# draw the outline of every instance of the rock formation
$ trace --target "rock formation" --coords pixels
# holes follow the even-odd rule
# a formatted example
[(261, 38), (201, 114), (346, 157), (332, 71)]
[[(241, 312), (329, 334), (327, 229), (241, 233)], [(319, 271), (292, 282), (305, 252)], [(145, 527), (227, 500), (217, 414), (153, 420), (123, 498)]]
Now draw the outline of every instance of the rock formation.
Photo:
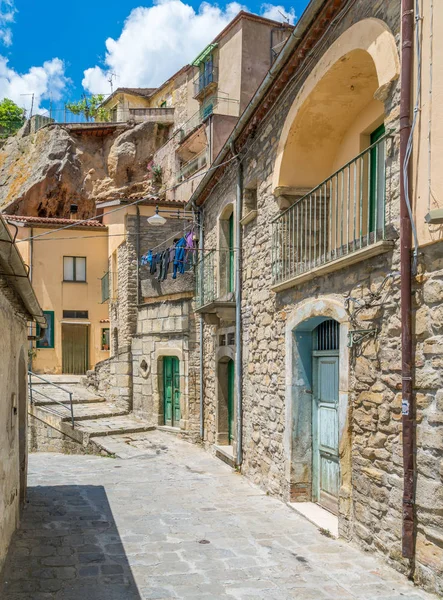
[(102, 129), (87, 126), (50, 124), (33, 133), (29, 133), (29, 124), (14, 136), (5, 141), (0, 149), (0, 210), (10, 214), (24, 214), (33, 216), (68, 217), (70, 203), (77, 203), (79, 219), (95, 215), (95, 202), (122, 197), (128, 198), (144, 195), (152, 189), (152, 175), (148, 166), (155, 152), (168, 138), (168, 128), (157, 123), (144, 122), (139, 124), (107, 125)]

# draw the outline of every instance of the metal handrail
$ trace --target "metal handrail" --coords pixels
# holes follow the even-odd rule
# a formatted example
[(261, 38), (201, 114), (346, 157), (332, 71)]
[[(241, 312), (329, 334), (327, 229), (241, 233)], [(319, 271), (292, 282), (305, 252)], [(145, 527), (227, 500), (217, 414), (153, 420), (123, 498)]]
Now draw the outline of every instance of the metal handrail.
[(317, 191), (328, 182), (339, 174), (347, 168), (353, 163), (368, 153), (372, 149), (378, 146), (382, 142), (389, 138), (392, 138), (394, 132), (391, 130), (386, 133), (385, 135), (381, 136), (378, 140), (355, 156), (349, 161), (329, 176), (323, 181), (303, 196), (295, 201), (293, 204), (273, 218), (270, 222), (273, 223), (277, 221), (284, 215), (292, 209), (295, 205), (300, 203), (311, 195)]
[[(41, 376), (32, 372), (33, 371), (28, 371), (30, 398), (31, 404), (34, 404), (33, 393), (36, 393), (41, 395), (55, 403), (60, 405), (65, 409), (70, 411), (71, 420), (72, 428), (76, 427), (75, 426), (73, 404), (72, 398), (73, 396), (73, 392), (49, 380), (48, 380)], [(32, 377), (36, 377), (46, 383), (61, 390), (69, 395), (69, 408), (62, 402), (44, 394), (44, 393), (33, 387), (32, 382)], [(56, 414), (60, 414), (54, 411), (50, 411)]]

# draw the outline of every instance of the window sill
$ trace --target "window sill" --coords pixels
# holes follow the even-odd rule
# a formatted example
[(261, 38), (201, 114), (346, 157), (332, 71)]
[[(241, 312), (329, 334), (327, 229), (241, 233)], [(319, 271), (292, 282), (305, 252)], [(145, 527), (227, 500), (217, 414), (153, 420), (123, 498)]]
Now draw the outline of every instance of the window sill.
[(315, 278), (326, 275), (340, 270), (369, 258), (388, 252), (394, 247), (394, 241), (388, 240), (382, 240), (362, 249), (356, 251), (352, 253), (322, 265), (314, 269), (295, 276), (283, 282), (271, 286), (271, 290), (275, 292), (279, 292), (302, 284)]
[(78, 284), (78, 283), (82, 284), (86, 284), (89, 282), (85, 281), (69, 280), (62, 280), (62, 283), (74, 283)]
[(258, 214), (258, 211), (256, 210), (251, 210), (241, 219), (240, 223), (243, 227), (244, 226), (255, 220)]

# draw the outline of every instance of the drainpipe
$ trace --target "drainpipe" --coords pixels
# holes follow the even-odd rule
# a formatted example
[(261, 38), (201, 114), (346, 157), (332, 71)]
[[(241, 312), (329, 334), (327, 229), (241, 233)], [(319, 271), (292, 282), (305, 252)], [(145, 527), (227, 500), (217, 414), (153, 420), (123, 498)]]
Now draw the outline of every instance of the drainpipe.
[[(31, 226), (30, 230), (29, 251), (29, 279), (32, 286), (33, 266), (33, 229)], [(33, 358), (32, 354), (33, 350), (33, 340), (31, 339), (29, 341), (30, 354), (28, 360), (29, 366), (29, 370), (32, 371), (33, 369)], [(33, 334), (32, 329), (32, 323), (29, 329), (29, 336), (32, 337)]]
[[(199, 382), (200, 417), (200, 436), (202, 443), (204, 439), (204, 361), (203, 363), (204, 355), (203, 349), (204, 339), (204, 330), (203, 332), (204, 322), (203, 315), (200, 313), (199, 342), (199, 363), (200, 367)], [(203, 218), (203, 209), (201, 209), (199, 213), (199, 248), (201, 252), (199, 262), (200, 276), (199, 274), (200, 286), (203, 286), (203, 269), (204, 265), (203, 261), (204, 255), (204, 241)]]
[(137, 308), (140, 303), (140, 275), (139, 271), (140, 251), (140, 211), (138, 203), (136, 206), (136, 213), (137, 217), (136, 222), (136, 242), (137, 264), (136, 278), (137, 290)]
[(403, 178), (403, 166), (405, 162), (406, 152), (411, 130), (412, 75), (413, 61), (413, 35), (414, 19), (413, 0), (402, 0), (401, 88), (400, 111), (400, 200), (401, 298), (402, 348), (402, 419), (404, 486), (403, 490), (402, 553), (403, 557), (413, 559), (415, 542), (414, 528), (415, 524), (415, 509), (414, 505), (415, 495), (415, 410), (413, 394), (412, 369), (411, 296), (412, 289), (411, 282), (411, 223), (406, 202), (405, 191), (410, 179)]
[[(243, 169), (241, 161), (237, 156), (236, 210), (235, 211), (235, 244), (236, 248), (235, 263), (235, 300), (236, 304), (235, 309), (235, 346), (236, 350), (235, 373), (236, 407), (236, 438), (237, 446), (236, 465), (240, 466), (243, 460), (242, 435), (242, 415), (243, 417), (242, 404), (243, 397), (242, 390), (242, 342), (241, 329), (242, 325), (241, 316), (241, 290), (242, 276), (241, 247), (242, 247), (241, 236), (242, 200), (243, 192)], [(235, 150), (234, 143), (231, 143), (231, 151), (233, 156), (235, 156)]]

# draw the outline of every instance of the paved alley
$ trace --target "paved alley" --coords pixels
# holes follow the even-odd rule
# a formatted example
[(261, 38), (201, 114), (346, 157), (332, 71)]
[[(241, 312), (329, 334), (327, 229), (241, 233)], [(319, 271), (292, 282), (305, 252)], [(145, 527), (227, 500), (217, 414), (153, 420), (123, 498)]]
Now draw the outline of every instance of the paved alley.
[(122, 458), (115, 459), (92, 456), (71, 456), (56, 454), (34, 454), (30, 456), (28, 504), (8, 557), (0, 596), (1, 600), (84, 600), (219, 599), (316, 600), (331, 599), (428, 600), (434, 597), (419, 590), (381, 561), (342, 542), (330, 539), (281, 502), (265, 495), (225, 465), (200, 449), (165, 433), (153, 432), (132, 434), (126, 441), (113, 440)]

